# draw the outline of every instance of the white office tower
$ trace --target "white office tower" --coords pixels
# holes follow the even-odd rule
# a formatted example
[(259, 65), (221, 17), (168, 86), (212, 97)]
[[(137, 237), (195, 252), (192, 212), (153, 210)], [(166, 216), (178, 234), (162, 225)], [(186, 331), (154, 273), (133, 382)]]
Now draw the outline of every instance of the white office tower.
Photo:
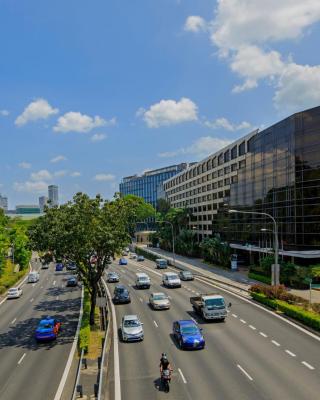
[(3, 197), (0, 193), (0, 208), (4, 210), (6, 213), (8, 210), (8, 199), (7, 197)]
[(46, 196), (43, 196), (39, 197), (39, 204), (40, 212), (43, 213), (44, 209), (45, 206), (48, 205), (48, 197)]

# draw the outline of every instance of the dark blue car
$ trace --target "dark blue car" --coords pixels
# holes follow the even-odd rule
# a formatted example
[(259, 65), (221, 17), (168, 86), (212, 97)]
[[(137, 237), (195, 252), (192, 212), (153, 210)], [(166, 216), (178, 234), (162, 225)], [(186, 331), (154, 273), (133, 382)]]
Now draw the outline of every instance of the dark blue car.
[(56, 266), (55, 270), (58, 271), (63, 271), (64, 265), (61, 263), (57, 263)]
[(203, 349), (205, 346), (205, 342), (204, 338), (202, 334), (202, 330), (195, 321), (191, 320), (178, 320), (173, 323), (173, 334), (179, 345), (181, 349)]
[(61, 323), (57, 320), (53, 318), (49, 318), (43, 319), (41, 320), (35, 332), (35, 339), (38, 341), (46, 341), (55, 340), (57, 337), (61, 329)]
[(119, 261), (119, 265), (127, 265), (128, 263), (128, 262), (126, 258), (120, 258)]

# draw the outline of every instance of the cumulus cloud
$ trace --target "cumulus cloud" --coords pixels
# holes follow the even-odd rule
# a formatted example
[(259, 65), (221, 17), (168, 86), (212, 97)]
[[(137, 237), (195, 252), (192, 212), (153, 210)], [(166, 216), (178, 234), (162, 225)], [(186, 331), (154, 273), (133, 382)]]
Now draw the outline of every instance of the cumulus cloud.
[(26, 162), (22, 162), (18, 164), (19, 167), (25, 169), (30, 169), (31, 167), (31, 163)]
[(28, 193), (42, 192), (40, 193), (47, 191), (48, 185), (48, 183), (44, 181), (28, 181), (24, 182), (15, 182), (13, 186), (14, 190), (18, 191), (19, 192), (30, 192)]
[(104, 140), (108, 137), (107, 136), (106, 134), (101, 134), (97, 133), (95, 134), (91, 137), (91, 141), (94, 142), (99, 142)]
[(31, 173), (30, 178), (33, 181), (42, 181), (51, 180), (52, 178), (52, 177), (51, 173), (47, 170), (43, 169), (36, 172)]
[(195, 32), (203, 31), (207, 29), (207, 24), (205, 20), (202, 17), (198, 16), (190, 16), (186, 19), (185, 23), (184, 28), (186, 31)]
[(66, 175), (67, 173), (67, 171), (65, 170), (61, 170), (54, 172), (53, 176), (54, 175), (56, 177), (62, 177)]
[(243, 121), (239, 124), (235, 124), (230, 122), (227, 118), (222, 117), (212, 121), (206, 121), (204, 122), (205, 126), (206, 126), (213, 129), (222, 129), (233, 132), (236, 131), (253, 128), (252, 127), (252, 126), (249, 122), (245, 121)]
[(55, 132), (77, 132), (84, 133), (89, 132), (95, 128), (109, 125), (109, 126), (117, 124), (115, 117), (108, 121), (99, 116), (92, 117), (85, 114), (81, 114), (80, 112), (75, 112), (71, 111), (64, 114), (63, 116), (59, 117), (56, 126), (53, 128)]
[(198, 119), (197, 113), (198, 109), (196, 104), (188, 98), (182, 98), (178, 101), (172, 100), (162, 100), (158, 103), (154, 104), (147, 110), (140, 108), (137, 112), (137, 116), (142, 116), (148, 127), (153, 128), (157, 128), (161, 126), (165, 126), (174, 125), (185, 122), (194, 121)]
[(4, 109), (0, 110), (0, 115), (3, 116), (8, 116), (9, 115), (9, 111)]
[(99, 181), (109, 181), (109, 182), (114, 180), (115, 178), (115, 176), (111, 174), (107, 173), (99, 173), (101, 174), (97, 174), (94, 176), (94, 180)]
[(18, 126), (22, 126), (31, 121), (35, 121), (41, 119), (46, 119), (51, 116), (56, 114), (60, 111), (56, 108), (53, 108), (46, 99), (39, 98), (29, 104), (24, 110), (21, 115), (16, 118), (15, 123)]
[(290, 57), (285, 57), (279, 52), (271, 48), (274, 43), (298, 39), (302, 37), (307, 29), (320, 20), (320, 0), (306, 0), (302, 2), (298, 0), (269, 0), (264, 2), (253, 0), (218, 0), (213, 20), (206, 24), (212, 42), (218, 49), (218, 54), (229, 63), (230, 69), (241, 78), (242, 82), (233, 88), (233, 93), (238, 93), (256, 88), (260, 81), (265, 80), (275, 88), (274, 104), (279, 109), (285, 106), (286, 110), (295, 111), (303, 107), (311, 107), (319, 104), (319, 71), (320, 65), (313, 66), (296, 64)]
[(68, 159), (66, 157), (62, 155), (59, 155), (55, 157), (50, 160), (51, 163), (55, 163), (66, 160)]
[(222, 139), (209, 136), (204, 136), (206, 137), (201, 137), (197, 140), (190, 146), (181, 148), (174, 151), (164, 152), (159, 154), (159, 157), (168, 158), (175, 157), (181, 155), (193, 155), (197, 157), (202, 158), (214, 153), (219, 150), (231, 143), (231, 141), (229, 140)]
[(81, 175), (81, 173), (77, 171), (75, 171), (71, 173), (70, 176), (73, 177), (80, 177)]

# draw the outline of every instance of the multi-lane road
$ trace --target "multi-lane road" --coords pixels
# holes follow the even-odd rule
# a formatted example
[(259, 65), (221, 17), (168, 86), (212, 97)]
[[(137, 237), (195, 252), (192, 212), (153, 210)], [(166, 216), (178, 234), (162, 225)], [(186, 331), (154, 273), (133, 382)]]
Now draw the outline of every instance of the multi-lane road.
[[(240, 399), (257, 400), (316, 400), (320, 399), (320, 341), (261, 308), (232, 294), (215, 287), (198, 279), (192, 282), (185, 282), (180, 289), (165, 289), (161, 283), (161, 271), (156, 270), (153, 262), (147, 260), (141, 264), (129, 259), (128, 266), (111, 265), (109, 269), (120, 273), (120, 281), (129, 287), (132, 301), (127, 305), (115, 305), (115, 311), (118, 328), (124, 314), (137, 314), (144, 324), (145, 340), (139, 343), (119, 343), (120, 386), (122, 400), (184, 399), (191, 400), (205, 399), (228, 400)], [(226, 323), (204, 322), (193, 313), (189, 298), (199, 293), (208, 293), (213, 291), (223, 294), (227, 303), (231, 301), (232, 305)], [(198, 351), (180, 351), (171, 335), (173, 320), (195, 318), (201, 326), (206, 340), (206, 349)], [(170, 393), (164, 393), (159, 390), (159, 361), (162, 351), (167, 353), (174, 369), (173, 377)], [(148, 304), (149, 294), (154, 291), (164, 291), (171, 297), (171, 309), (166, 311), (153, 311)], [(147, 272), (153, 281), (150, 290), (138, 290), (134, 288), (135, 272)], [(113, 398), (114, 381), (118, 377), (111, 371), (109, 379), (110, 398)], [(112, 294), (114, 284), (107, 284)], [(113, 360), (110, 365), (112, 370)]]
[[(0, 305), (0, 400), (53, 400), (62, 377), (72, 345), (77, 326), (81, 299), (81, 290), (77, 288), (66, 288), (66, 281), (67, 273), (63, 272), (55, 273), (53, 263), (48, 270), (40, 270), (40, 279), (36, 284), (25, 283), (22, 288), (23, 292), (22, 298), (6, 301)], [(56, 341), (45, 344), (37, 344), (34, 338), (34, 332), (40, 319), (49, 315), (61, 320), (63, 329)], [(41, 264), (34, 263), (33, 267), (38, 270)]]

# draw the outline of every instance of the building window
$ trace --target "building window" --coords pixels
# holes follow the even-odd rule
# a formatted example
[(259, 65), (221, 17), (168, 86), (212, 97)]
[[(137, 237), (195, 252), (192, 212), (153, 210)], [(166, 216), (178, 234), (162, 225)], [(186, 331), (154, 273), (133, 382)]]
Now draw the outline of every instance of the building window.
[(230, 170), (230, 166), (226, 167), (224, 169), (224, 174), (226, 174), (230, 173), (231, 169)]
[(231, 171), (236, 171), (237, 169), (237, 163), (235, 163), (231, 165)]
[(246, 144), (244, 140), (239, 146), (239, 156), (241, 156), (245, 154), (246, 152), (246, 148), (245, 150)]
[(218, 181), (218, 185), (219, 189), (221, 187), (223, 187), (223, 180), (219, 180), (221, 181)]
[(246, 160), (243, 160), (239, 162), (239, 169), (245, 168), (246, 164)]
[(223, 164), (223, 153), (221, 153), (218, 157), (218, 165), (219, 165)]
[(234, 176), (232, 176), (231, 179), (231, 183), (237, 183), (238, 181), (238, 176), (236, 175)]
[(214, 157), (212, 160), (212, 165), (214, 169), (217, 165), (217, 157)]
[(230, 178), (226, 178), (224, 181), (224, 185), (229, 185), (230, 183)]
[(230, 150), (227, 150), (224, 154), (224, 162), (226, 162), (230, 161)]
[(220, 169), (218, 172), (218, 176), (220, 177), (223, 176), (223, 169)]
[(235, 159), (237, 156), (237, 146), (235, 145), (231, 150), (231, 159)]

